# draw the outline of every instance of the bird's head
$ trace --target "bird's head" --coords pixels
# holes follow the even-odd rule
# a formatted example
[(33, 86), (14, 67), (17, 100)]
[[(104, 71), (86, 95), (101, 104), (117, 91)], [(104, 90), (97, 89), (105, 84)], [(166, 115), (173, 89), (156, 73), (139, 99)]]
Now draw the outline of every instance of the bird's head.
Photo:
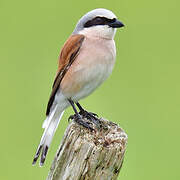
[(106, 9), (98, 8), (100, 9), (95, 9), (89, 12), (82, 17), (81, 18), (78, 22), (74, 31), (73, 34), (83, 34), (87, 36), (91, 36), (109, 39), (113, 39), (116, 32), (116, 28), (119, 28), (124, 26), (124, 24), (118, 20), (114, 13), (111, 11)]

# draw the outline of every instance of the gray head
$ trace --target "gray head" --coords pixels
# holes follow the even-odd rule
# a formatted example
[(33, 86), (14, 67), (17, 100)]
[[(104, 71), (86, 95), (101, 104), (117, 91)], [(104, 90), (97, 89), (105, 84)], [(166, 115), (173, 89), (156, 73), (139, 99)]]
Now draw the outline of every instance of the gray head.
[[(124, 26), (121, 22), (117, 20), (117, 18), (113, 12), (109, 10), (101, 8), (97, 9), (95, 9), (89, 12), (82, 17), (81, 18), (78, 22), (73, 32), (73, 34), (85, 34), (85, 32), (94, 31), (93, 33), (100, 33), (101, 30), (101, 34), (105, 33), (106, 34), (108, 33), (115, 34), (116, 28), (119, 28)], [(106, 31), (108, 32), (105, 32)]]

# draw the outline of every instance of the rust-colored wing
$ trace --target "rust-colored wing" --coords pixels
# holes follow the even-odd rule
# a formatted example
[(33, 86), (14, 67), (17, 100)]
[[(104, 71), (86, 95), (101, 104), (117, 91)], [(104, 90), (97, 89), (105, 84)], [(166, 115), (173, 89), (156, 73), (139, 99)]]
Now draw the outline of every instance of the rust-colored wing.
[(58, 69), (55, 80), (54, 81), (51, 94), (48, 103), (46, 113), (47, 117), (49, 115), (51, 106), (52, 106), (56, 93), (60, 86), (60, 84), (64, 76), (68, 70), (69, 68), (76, 58), (82, 45), (82, 43), (85, 37), (82, 35), (71, 35), (67, 41), (65, 43), (61, 51), (59, 59), (59, 64)]

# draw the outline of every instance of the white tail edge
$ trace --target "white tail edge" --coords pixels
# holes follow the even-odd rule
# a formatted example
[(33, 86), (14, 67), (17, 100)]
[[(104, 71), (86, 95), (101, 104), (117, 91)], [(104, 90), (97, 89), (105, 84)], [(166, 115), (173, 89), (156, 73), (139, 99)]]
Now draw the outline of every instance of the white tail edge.
[(40, 162), (40, 166), (44, 166), (43, 165), (45, 161), (48, 150), (49, 147), (52, 141), (54, 135), (61, 119), (63, 115), (64, 111), (60, 112), (58, 112), (57, 105), (56, 106), (50, 114), (45, 120), (42, 127), (44, 128), (44, 132), (43, 134), (39, 145), (33, 160), (33, 163), (31, 164), (35, 165), (40, 155), (41, 155)]

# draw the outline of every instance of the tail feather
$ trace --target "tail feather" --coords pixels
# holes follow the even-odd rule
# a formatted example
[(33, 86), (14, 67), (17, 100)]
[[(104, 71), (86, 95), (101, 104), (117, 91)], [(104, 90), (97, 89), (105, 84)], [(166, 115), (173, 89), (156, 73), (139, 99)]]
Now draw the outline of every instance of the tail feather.
[[(43, 128), (45, 129), (43, 134), (39, 145), (33, 160), (33, 163), (31, 164), (35, 165), (40, 155), (41, 155), (40, 160), (40, 166), (44, 166), (43, 165), (45, 161), (48, 150), (49, 147), (51, 143), (56, 130), (63, 115), (64, 111), (60, 114), (59, 112), (56, 111), (57, 107), (55, 107), (53, 111), (50, 115), (45, 121), (43, 124)], [(59, 117), (59, 113), (60, 115)]]
[(32, 164), (35, 165), (41, 152), (43, 146), (41, 145), (39, 145), (33, 160)]
[(46, 129), (44, 128), (48, 127), (51, 121), (51, 120), (53, 117), (56, 111), (57, 107), (56, 105), (54, 109), (52, 112), (51, 112), (49, 116), (47, 116), (47, 117), (44, 121), (42, 127), (42, 128)]

